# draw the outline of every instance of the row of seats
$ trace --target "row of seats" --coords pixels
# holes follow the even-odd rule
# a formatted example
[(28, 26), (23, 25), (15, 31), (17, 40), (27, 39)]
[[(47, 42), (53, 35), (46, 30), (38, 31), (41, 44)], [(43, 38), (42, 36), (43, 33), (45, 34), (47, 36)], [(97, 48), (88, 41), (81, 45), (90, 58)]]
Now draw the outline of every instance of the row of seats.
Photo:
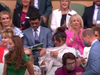
[[(75, 10), (81, 17), (83, 15), (84, 9), (86, 6), (81, 4), (76, 3), (72, 3), (71, 6), (72, 9)], [(3, 7), (7, 9), (8, 12), (10, 12), (10, 8), (6, 5), (4, 3), (0, 2), (0, 3)]]

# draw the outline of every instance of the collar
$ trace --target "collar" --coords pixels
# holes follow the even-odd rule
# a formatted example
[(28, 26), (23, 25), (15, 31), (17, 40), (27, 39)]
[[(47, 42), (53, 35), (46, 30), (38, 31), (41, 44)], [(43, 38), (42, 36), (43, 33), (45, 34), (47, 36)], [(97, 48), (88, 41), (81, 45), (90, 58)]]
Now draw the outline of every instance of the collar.
[[(37, 31), (41, 32), (40, 31), (40, 27), (41, 27), (40, 25), (37, 29)], [(31, 26), (33, 33), (34, 31), (34, 30)]]
[(95, 3), (95, 9), (98, 9), (99, 5), (98, 7)]
[(97, 41), (99, 41), (97, 39), (95, 40), (91, 43), (91, 46), (93, 46), (93, 44)]

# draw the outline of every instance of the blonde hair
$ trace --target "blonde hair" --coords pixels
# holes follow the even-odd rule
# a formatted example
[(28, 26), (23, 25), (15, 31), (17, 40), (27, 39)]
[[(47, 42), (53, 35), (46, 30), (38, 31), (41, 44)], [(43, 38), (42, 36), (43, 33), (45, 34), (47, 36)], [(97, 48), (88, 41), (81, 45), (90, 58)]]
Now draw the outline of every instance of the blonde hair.
[[(71, 10), (71, 4), (70, 0), (68, 0), (68, 4), (69, 4), (68, 8), (71, 12), (72, 8)], [(61, 10), (61, 1), (63, 0), (60, 0), (60, 5), (59, 10)]]
[[(28, 6), (33, 6), (34, 2), (34, 0), (30, 0), (30, 5)], [(22, 0), (20, 0), (20, 4), (22, 5)]]
[(30, 57), (30, 61), (34, 64), (33, 55), (32, 51), (30, 49), (26, 48), (24, 48), (24, 50), (25, 54), (29, 56)]
[[(4, 15), (8, 15), (10, 19), (10, 21), (9, 26), (14, 28), (15, 27), (12, 22), (12, 18), (10, 13), (8, 11), (4, 10), (5, 11), (1, 11), (0, 14), (0, 22), (1, 20), (1, 16)], [(3, 28), (1, 21), (0, 24), (0, 34), (2, 32)]]
[(68, 23), (68, 27), (71, 31), (72, 27), (72, 25), (71, 24), (73, 20), (74, 16), (75, 17), (79, 20), (80, 24), (80, 29), (83, 29), (84, 28), (83, 21), (80, 15), (76, 14), (75, 14), (71, 16)]
[(12, 28), (10, 27), (8, 27), (5, 29), (6, 30), (1, 33), (1, 37), (4, 38), (2, 37), (11, 38), (13, 36), (14, 32)]

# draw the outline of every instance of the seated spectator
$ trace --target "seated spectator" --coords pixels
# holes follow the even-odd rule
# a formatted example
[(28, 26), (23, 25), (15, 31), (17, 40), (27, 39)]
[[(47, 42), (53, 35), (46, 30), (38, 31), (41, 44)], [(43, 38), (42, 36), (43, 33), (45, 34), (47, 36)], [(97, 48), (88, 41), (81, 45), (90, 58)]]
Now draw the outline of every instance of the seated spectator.
[(76, 60), (75, 56), (71, 53), (65, 53), (62, 58), (63, 67), (59, 68), (55, 73), (55, 75), (76, 75), (77, 72), (83, 72), (83, 69), (75, 65), (76, 61)]
[(69, 26), (69, 29), (65, 31), (65, 32), (67, 36), (66, 42), (67, 46), (72, 47), (76, 49), (77, 56), (83, 55), (83, 51), (85, 46), (84, 43), (84, 41), (82, 39), (82, 32), (84, 31), (83, 26), (83, 21), (81, 17), (77, 14), (74, 15), (70, 17), (72, 18), (70, 18), (68, 26)]
[(57, 28), (61, 26), (67, 28), (68, 28), (68, 23), (71, 16), (77, 13), (77, 12), (71, 9), (70, 4), (71, 3), (70, 0), (60, 0), (60, 8), (53, 11), (52, 15), (51, 24), (52, 25), (50, 25), (54, 35), (55, 31), (56, 33)]
[(29, 57), (24, 53), (23, 43), (22, 39), (18, 36), (13, 36), (9, 41), (10, 50), (9, 53), (6, 54), (5, 57), (4, 70), (3, 75), (24, 75), (25, 73), (26, 67), (28, 70), (30, 75), (35, 75), (34, 72), (32, 65), (32, 62), (31, 62)]
[[(34, 2), (33, 6), (37, 8), (38, 10), (39, 8), (39, 12), (41, 16), (41, 24), (40, 25), (44, 27), (48, 27), (48, 25), (46, 24), (48, 20), (50, 15), (52, 12), (52, 5), (51, 0), (31, 0), (34, 1)], [(20, 1), (21, 0), (16, 0), (16, 8), (21, 6)]]
[(6, 8), (4, 8), (0, 3), (0, 12), (4, 10), (6, 10)]
[(33, 0), (20, 0), (21, 6), (15, 9), (14, 10), (13, 19), (13, 23), (14, 25), (22, 30), (26, 29), (30, 27), (29, 20), (28, 22), (29, 18), (29, 14), (33, 11), (34, 12), (39, 12), (37, 11), (39, 10), (32, 6), (33, 4)]
[(93, 26), (100, 25), (100, 1), (98, 0), (93, 0), (93, 5), (85, 8), (84, 13), (82, 17), (84, 22), (84, 28), (92, 28)]
[(9, 29), (6, 29), (5, 31), (1, 33), (2, 41), (2, 45), (4, 45), (0, 47), (0, 62), (3, 63), (4, 63), (4, 57), (9, 51), (9, 46), (8, 46), (10, 38), (13, 36), (13, 31)]
[(2, 45), (1, 38), (1, 32), (3, 32), (7, 27), (11, 27), (13, 29), (14, 33), (14, 35), (17, 35), (21, 37), (22, 39), (23, 35), (23, 34), (21, 30), (14, 26), (12, 22), (12, 18), (10, 14), (8, 13), (10, 12), (5, 11), (1, 11), (0, 14), (0, 47)]
[[(29, 22), (31, 26), (32, 27), (30, 27), (27, 29), (23, 31), (24, 35), (24, 39), (23, 37), (24, 43), (24, 47), (26, 48), (30, 48), (35, 45), (38, 44), (43, 43), (43, 47), (46, 48), (55, 46), (54, 45), (54, 44), (52, 40), (52, 33), (50, 29), (48, 28), (47, 28), (40, 26), (40, 15), (37, 11), (37, 13), (31, 13), (30, 16)], [(38, 51), (33, 53), (34, 57), (34, 64), (37, 65), (38, 65), (38, 60), (39, 52), (41, 51)]]
[[(24, 50), (25, 54), (29, 56), (30, 58), (30, 60), (33, 64), (34, 71), (35, 75), (41, 75), (41, 71), (39, 67), (35, 65), (34, 64), (33, 55), (31, 50), (26, 48)], [(29, 73), (27, 69), (25, 72), (25, 75), (29, 75)]]
[(67, 46), (65, 43), (66, 38), (66, 34), (65, 34), (64, 30), (63, 30), (60, 28), (58, 28), (57, 32), (53, 35), (53, 39), (56, 47), (49, 48), (45, 49), (43, 48), (40, 53), (39, 58), (39, 65), (41, 69), (41, 70), (46, 71), (46, 75), (55, 75), (55, 71), (58, 70), (56, 69), (62, 66), (62, 57), (64, 53), (70, 52), (74, 54), (75, 56), (76, 54), (75, 49)]

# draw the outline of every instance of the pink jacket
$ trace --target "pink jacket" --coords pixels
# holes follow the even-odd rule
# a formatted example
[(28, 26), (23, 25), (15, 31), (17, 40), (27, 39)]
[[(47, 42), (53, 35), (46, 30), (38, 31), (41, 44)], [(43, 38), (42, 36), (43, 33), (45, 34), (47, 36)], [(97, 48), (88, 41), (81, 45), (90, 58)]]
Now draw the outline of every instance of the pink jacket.
[[(74, 36), (74, 33), (70, 30), (66, 30), (65, 32), (67, 36), (66, 42), (67, 46), (79, 49), (80, 52), (83, 56), (83, 51), (85, 46), (84, 43), (85, 42), (81, 39), (79, 37), (78, 34), (76, 36), (72, 44), (68, 41)], [(82, 38), (82, 33), (84, 30), (85, 29), (81, 30), (80, 35), (81, 38)]]

